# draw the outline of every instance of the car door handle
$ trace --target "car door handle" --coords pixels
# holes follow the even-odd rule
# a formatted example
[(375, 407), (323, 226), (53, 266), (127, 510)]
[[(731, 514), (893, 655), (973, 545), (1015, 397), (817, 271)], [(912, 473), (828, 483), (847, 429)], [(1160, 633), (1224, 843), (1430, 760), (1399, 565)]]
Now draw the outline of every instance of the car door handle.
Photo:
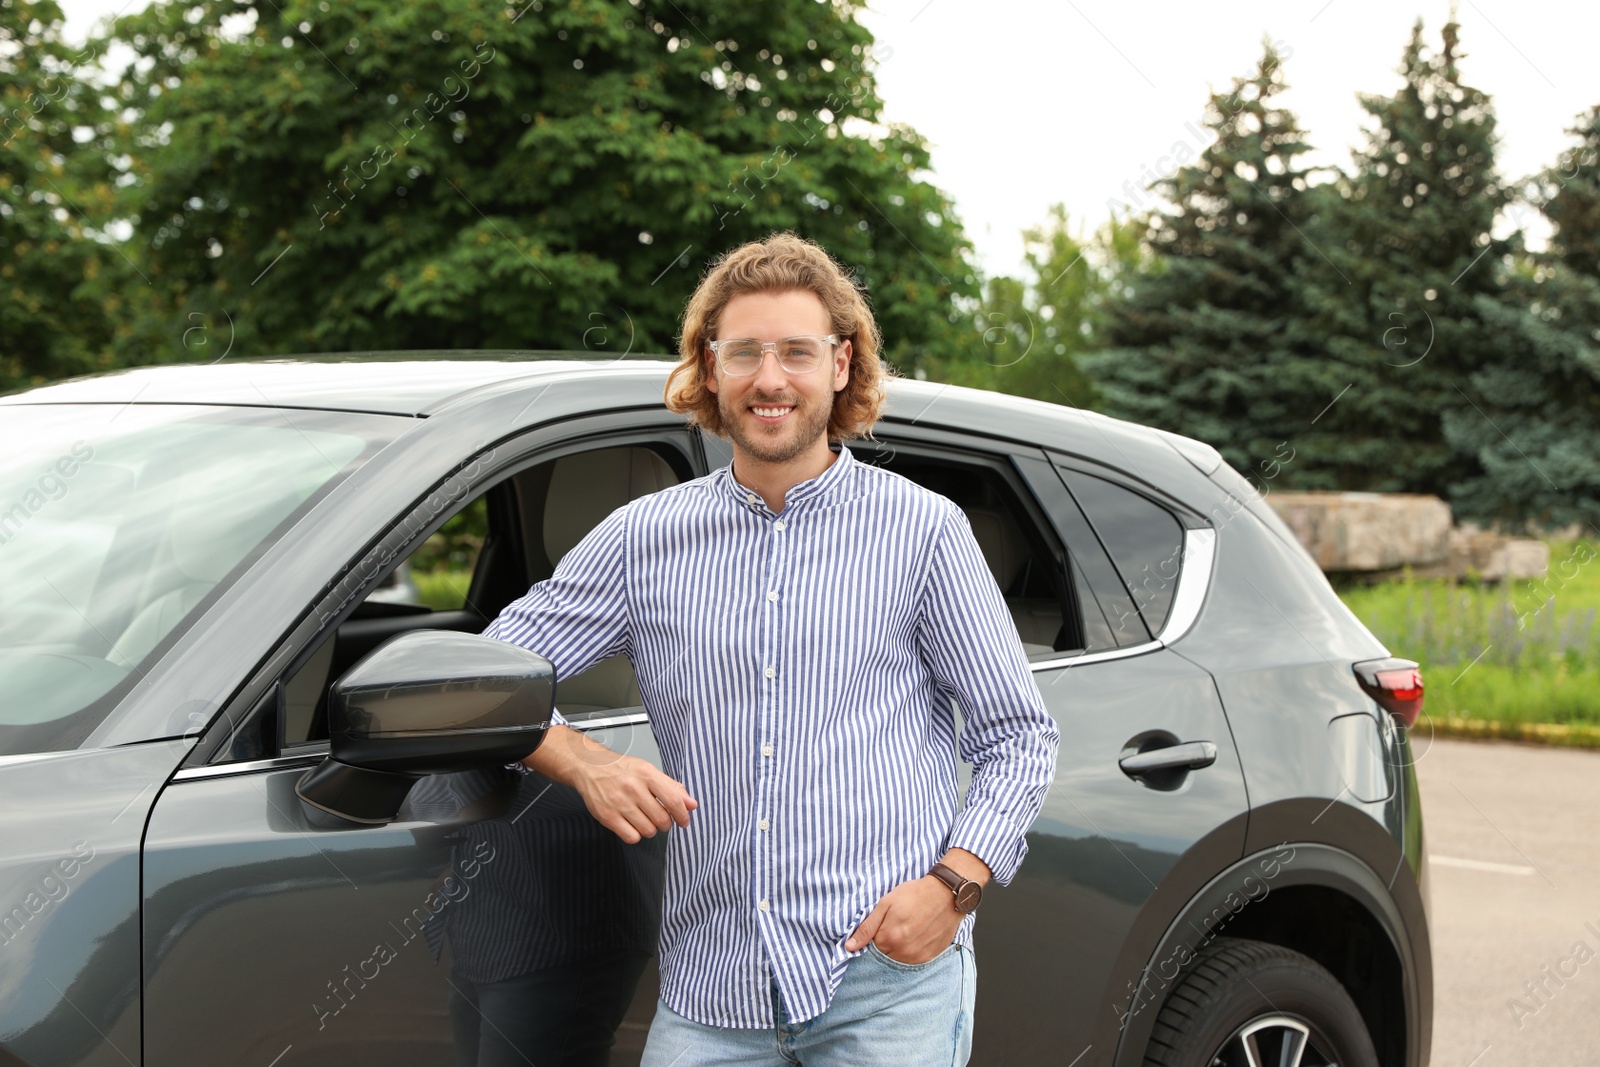
[(1214, 763), (1217, 756), (1217, 746), (1209, 741), (1195, 741), (1147, 751), (1128, 756), (1119, 760), (1119, 767), (1132, 778), (1156, 771), (1203, 768)]

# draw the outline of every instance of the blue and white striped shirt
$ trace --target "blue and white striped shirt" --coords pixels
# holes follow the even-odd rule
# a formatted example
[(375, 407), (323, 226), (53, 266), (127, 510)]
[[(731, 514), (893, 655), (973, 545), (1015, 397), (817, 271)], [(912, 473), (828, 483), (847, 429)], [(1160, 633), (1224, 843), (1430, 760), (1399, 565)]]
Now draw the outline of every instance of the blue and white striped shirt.
[[(790, 1019), (810, 1020), (827, 1008), (850, 957), (843, 942), (888, 890), (923, 875), (952, 846), (983, 858), (1000, 884), (1010, 882), (1027, 850), (1025, 837), (1053, 778), (1059, 736), (1029, 671), (1017, 631), (964, 514), (955, 503), (896, 474), (859, 462), (842, 446), (826, 471), (789, 489), (780, 514), (734, 478), (731, 467), (632, 501), (609, 515), (560, 561), (552, 576), (506, 607), (484, 634), (538, 651), (566, 678), (618, 652), (631, 660), (666, 773), (682, 782), (700, 806), (668, 836), (660, 952), (663, 1001), (688, 1019), (722, 1027), (761, 1028), (774, 1026), (769, 983), (775, 977)], [(958, 754), (974, 766), (967, 797), (959, 812), (953, 699), (963, 714)], [(966, 917), (954, 940), (970, 946), (973, 916)]]

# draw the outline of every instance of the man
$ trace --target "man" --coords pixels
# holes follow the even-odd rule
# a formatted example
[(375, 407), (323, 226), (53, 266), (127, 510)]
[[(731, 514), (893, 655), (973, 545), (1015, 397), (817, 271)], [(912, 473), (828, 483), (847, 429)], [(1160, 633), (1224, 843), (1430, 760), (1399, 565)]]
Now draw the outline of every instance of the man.
[[(545, 654), (562, 678), (618, 652), (631, 658), (665, 770), (583, 740), (559, 716), (527, 766), (576, 789), (594, 817), (629, 843), (670, 829), (660, 944), (662, 992), (645, 1053), (645, 1065), (775, 1064), (838, 1065), (965, 1063), (970, 1050), (975, 981), (970, 932), (982, 885), (1010, 882), (1027, 849), (1025, 836), (1052, 779), (1059, 736), (1032, 680), (1016, 630), (961, 509), (892, 472), (860, 463), (838, 442), (870, 431), (885, 396), (876, 325), (860, 293), (822, 248), (787, 233), (737, 248), (714, 264), (690, 302), (666, 403), (733, 444), (733, 463), (710, 475), (636, 500), (612, 513), (485, 632)], [(958, 812), (957, 753), (975, 768), (965, 804)], [(958, 743), (950, 701), (958, 701), (964, 720)]]

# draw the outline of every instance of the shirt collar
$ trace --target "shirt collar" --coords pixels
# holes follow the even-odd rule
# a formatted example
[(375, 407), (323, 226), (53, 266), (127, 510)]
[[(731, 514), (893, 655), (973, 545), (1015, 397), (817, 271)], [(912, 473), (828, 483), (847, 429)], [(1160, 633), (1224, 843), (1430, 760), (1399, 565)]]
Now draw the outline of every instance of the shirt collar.
[[(830, 442), (830, 449), (838, 456), (821, 474), (795, 484), (785, 493), (785, 512), (796, 504), (811, 501), (822, 501), (843, 491), (852, 469), (857, 462), (848, 448), (838, 442)], [(726, 492), (744, 506), (756, 506), (767, 511), (764, 500), (753, 490), (741, 485), (733, 475), (733, 466), (731, 462), (720, 471)]]

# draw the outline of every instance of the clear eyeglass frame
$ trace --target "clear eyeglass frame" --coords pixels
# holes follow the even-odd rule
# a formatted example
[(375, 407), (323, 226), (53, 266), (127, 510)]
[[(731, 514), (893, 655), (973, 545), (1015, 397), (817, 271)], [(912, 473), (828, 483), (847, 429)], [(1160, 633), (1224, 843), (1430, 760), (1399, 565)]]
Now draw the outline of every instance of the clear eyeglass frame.
[[(764, 360), (766, 350), (771, 349), (783, 370), (792, 374), (806, 374), (814, 371), (823, 364), (824, 353), (819, 346), (836, 346), (840, 343), (836, 333), (820, 337), (803, 335), (786, 338), (780, 341), (759, 341), (753, 338), (735, 338), (707, 342), (709, 348), (725, 374), (731, 377), (749, 376), (758, 372)], [(730, 367), (729, 358), (736, 347), (756, 347), (761, 357), (746, 369), (740, 370)], [(785, 349), (795, 342), (818, 342), (819, 350), (814, 353), (802, 353), (801, 365), (791, 364)]]

